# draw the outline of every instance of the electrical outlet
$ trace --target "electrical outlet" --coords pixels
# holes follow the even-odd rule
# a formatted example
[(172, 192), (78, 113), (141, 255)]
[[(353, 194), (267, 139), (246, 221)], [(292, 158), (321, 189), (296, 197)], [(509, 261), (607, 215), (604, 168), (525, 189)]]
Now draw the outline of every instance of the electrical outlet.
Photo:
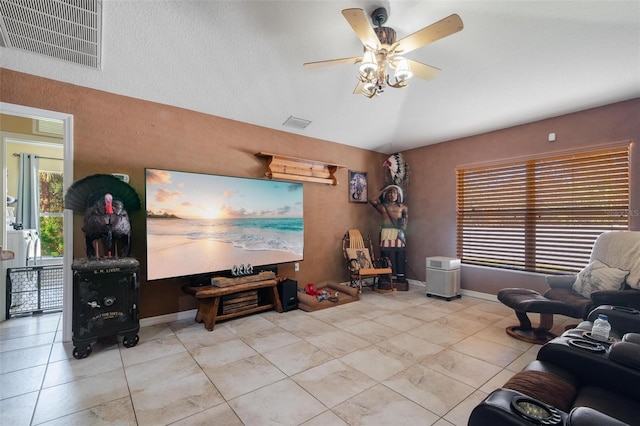
[(297, 262), (295, 262), (294, 265), (294, 271), (297, 272), (300, 270), (300, 264)]

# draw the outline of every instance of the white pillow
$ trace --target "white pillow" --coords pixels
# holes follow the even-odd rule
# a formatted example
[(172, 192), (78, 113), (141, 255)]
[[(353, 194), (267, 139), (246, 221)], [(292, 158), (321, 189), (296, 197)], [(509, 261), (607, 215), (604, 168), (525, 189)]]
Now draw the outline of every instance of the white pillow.
[(573, 290), (582, 295), (589, 298), (592, 292), (599, 290), (621, 290), (624, 284), (626, 276), (631, 272), (617, 268), (613, 268), (598, 260), (594, 260), (578, 273), (577, 277), (573, 285)]

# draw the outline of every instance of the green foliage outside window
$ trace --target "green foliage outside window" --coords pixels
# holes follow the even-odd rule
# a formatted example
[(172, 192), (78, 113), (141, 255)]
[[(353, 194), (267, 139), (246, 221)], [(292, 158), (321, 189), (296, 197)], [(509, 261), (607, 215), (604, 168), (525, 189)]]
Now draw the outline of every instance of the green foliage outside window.
[(41, 250), (43, 256), (63, 256), (64, 252), (63, 235), (63, 222), (62, 217), (53, 217), (49, 216), (40, 218), (40, 228)]
[(63, 173), (47, 172), (40, 172), (40, 226), (41, 251), (43, 256), (61, 256), (64, 254), (63, 233), (63, 210), (64, 206), (63, 193)]

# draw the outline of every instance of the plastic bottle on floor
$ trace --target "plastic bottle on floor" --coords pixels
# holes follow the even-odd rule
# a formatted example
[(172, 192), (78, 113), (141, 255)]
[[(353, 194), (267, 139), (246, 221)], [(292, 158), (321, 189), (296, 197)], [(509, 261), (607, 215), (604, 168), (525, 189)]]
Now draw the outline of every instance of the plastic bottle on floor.
[(592, 328), (591, 335), (592, 338), (601, 341), (606, 342), (608, 341), (611, 328), (610, 324), (609, 324), (607, 315), (599, 314), (598, 318), (595, 321)]

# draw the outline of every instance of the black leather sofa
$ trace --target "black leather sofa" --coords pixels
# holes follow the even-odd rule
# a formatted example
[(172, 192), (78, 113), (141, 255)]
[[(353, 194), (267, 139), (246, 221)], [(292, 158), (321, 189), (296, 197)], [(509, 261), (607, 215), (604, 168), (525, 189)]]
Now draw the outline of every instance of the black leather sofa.
[[(640, 425), (640, 311), (622, 310), (609, 306), (602, 306), (590, 313), (587, 320), (577, 327), (550, 341), (539, 350), (537, 359), (511, 378), (503, 387), (494, 391), (473, 410), (468, 422), (469, 426), (498, 425), (530, 425), (534, 424), (595, 426), (608, 425)], [(592, 323), (599, 313), (606, 313), (612, 325), (612, 343), (597, 342), (588, 338)]]

